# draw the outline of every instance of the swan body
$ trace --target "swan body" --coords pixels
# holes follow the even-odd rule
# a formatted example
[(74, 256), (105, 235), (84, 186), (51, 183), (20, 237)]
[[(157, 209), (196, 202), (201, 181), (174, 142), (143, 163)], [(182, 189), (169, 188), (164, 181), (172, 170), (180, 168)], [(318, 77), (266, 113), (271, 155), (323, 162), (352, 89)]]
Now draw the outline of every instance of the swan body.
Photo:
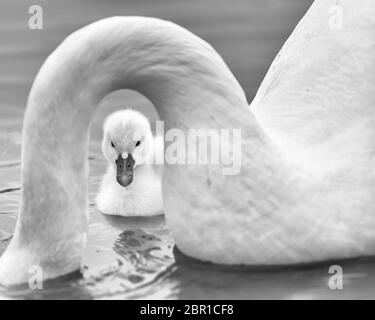
[(330, 8), (337, 0), (316, 0), (289, 39), (273, 63), (250, 108), (241, 87), (222, 59), (210, 45), (188, 31), (172, 23), (150, 18), (132, 17), (118, 17), (101, 20), (70, 35), (44, 63), (32, 87), (25, 116), (22, 157), (22, 203), (14, 237), (0, 260), (0, 284), (27, 282), (29, 266), (39, 263), (46, 278), (52, 278), (78, 269), (85, 242), (87, 223), (87, 149), (90, 123), (95, 108), (104, 96), (120, 88), (134, 89), (146, 96), (155, 106), (167, 129), (176, 128), (185, 131), (189, 128), (240, 129), (242, 133), (241, 173), (223, 177), (221, 165), (165, 165), (163, 176), (163, 200), (167, 223), (179, 249), (186, 254), (198, 259), (222, 264), (271, 265), (299, 264), (339, 258), (348, 258), (375, 254), (375, 125), (375, 2), (371, 0), (340, 0), (344, 15), (343, 30), (330, 29)]
[[(128, 109), (116, 112), (112, 114), (106, 119), (103, 130), (102, 151), (108, 163), (107, 171), (102, 180), (99, 192), (96, 199), (97, 208), (105, 214), (124, 216), (143, 216), (158, 215), (163, 213), (161, 185), (161, 171), (157, 167), (155, 163), (155, 152), (163, 152), (159, 139), (155, 139), (152, 134), (149, 122), (142, 114), (136, 111)], [(134, 177), (131, 183), (125, 187), (119, 184), (116, 178), (116, 162), (119, 154), (125, 154), (126, 158), (130, 153), (135, 160), (134, 169)]]

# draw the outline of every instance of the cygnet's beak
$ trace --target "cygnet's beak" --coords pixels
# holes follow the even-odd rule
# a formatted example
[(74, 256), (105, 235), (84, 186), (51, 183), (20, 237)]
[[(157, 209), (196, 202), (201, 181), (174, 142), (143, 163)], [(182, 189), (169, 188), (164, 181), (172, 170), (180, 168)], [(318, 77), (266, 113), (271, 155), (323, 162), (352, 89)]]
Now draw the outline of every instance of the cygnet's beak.
[(133, 179), (133, 171), (135, 162), (133, 157), (131, 153), (128, 153), (128, 154), (125, 160), (120, 153), (116, 161), (117, 169), (117, 181), (121, 186), (126, 187), (130, 185), (132, 183)]

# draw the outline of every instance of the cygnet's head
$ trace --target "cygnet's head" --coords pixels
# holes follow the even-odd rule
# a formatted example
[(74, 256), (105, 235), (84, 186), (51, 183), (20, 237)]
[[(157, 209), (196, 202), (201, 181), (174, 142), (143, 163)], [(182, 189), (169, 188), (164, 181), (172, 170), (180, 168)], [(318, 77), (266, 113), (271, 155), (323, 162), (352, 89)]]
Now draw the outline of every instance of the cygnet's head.
[(134, 110), (128, 109), (115, 112), (106, 119), (103, 129), (102, 151), (104, 156), (108, 162), (116, 167), (116, 177), (119, 184), (126, 187), (133, 181), (133, 169), (144, 164), (149, 161), (153, 154), (153, 137), (149, 121), (143, 114)]

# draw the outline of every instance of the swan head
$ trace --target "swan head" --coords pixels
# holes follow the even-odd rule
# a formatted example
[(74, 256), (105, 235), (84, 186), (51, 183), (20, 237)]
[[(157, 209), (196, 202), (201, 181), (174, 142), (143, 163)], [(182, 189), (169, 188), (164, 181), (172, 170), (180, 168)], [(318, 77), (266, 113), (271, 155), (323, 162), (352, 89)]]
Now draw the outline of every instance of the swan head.
[(126, 187), (132, 184), (135, 168), (144, 165), (149, 160), (153, 154), (153, 137), (149, 121), (144, 115), (137, 111), (128, 109), (112, 113), (105, 121), (103, 129), (102, 151), (104, 156), (109, 163), (115, 167), (117, 181), (121, 186)]

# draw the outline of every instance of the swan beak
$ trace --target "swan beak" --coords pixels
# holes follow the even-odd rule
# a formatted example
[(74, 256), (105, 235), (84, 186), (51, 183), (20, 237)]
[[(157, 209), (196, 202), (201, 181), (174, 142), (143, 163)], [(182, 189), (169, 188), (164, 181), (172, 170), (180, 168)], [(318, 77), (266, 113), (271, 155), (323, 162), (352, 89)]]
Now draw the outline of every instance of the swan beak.
[(130, 152), (125, 160), (120, 153), (120, 156), (119, 154), (117, 161), (116, 159), (117, 173), (117, 181), (121, 186), (126, 187), (130, 185), (132, 183), (133, 179), (133, 171), (135, 162), (133, 157), (131, 153)]

